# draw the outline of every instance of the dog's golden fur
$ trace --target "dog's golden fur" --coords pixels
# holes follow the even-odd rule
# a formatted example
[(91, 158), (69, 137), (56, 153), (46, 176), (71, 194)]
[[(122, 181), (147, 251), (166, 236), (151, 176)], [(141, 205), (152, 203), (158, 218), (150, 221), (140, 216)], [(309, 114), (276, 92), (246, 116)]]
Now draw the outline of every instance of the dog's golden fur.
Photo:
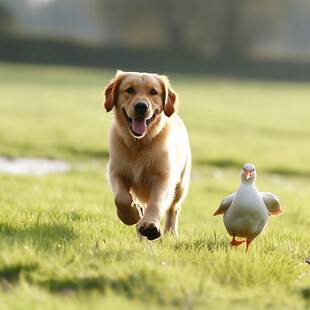
[(108, 112), (114, 109), (114, 121), (110, 130), (110, 158), (108, 166), (109, 180), (114, 194), (117, 213), (121, 221), (128, 225), (137, 224), (138, 235), (146, 236), (150, 241), (161, 236), (160, 222), (162, 215), (166, 210), (165, 230), (177, 233), (177, 221), (182, 203), (187, 193), (190, 177), (191, 153), (186, 129), (180, 118), (175, 112), (177, 101), (177, 94), (171, 87), (166, 76), (144, 73), (118, 71), (105, 90), (105, 107)]

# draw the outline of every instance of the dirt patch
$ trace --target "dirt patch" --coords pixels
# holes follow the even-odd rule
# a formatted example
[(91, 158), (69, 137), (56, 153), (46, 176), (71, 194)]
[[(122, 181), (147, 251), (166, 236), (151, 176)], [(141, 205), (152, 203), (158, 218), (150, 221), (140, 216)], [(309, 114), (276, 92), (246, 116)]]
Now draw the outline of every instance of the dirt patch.
[(67, 172), (70, 168), (70, 163), (64, 161), (47, 159), (41, 158), (21, 158), (11, 159), (4, 157), (0, 157), (0, 173), (3, 173), (19, 175), (41, 175), (63, 173)]

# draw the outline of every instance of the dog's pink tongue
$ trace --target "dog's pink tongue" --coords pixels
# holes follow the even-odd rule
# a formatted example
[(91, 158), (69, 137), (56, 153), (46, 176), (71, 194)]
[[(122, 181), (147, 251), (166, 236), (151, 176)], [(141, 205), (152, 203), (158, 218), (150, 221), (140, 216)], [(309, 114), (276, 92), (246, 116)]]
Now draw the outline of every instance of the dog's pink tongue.
[(144, 133), (146, 129), (145, 120), (143, 119), (133, 119), (132, 128), (132, 130), (136, 133), (140, 135), (144, 134)]

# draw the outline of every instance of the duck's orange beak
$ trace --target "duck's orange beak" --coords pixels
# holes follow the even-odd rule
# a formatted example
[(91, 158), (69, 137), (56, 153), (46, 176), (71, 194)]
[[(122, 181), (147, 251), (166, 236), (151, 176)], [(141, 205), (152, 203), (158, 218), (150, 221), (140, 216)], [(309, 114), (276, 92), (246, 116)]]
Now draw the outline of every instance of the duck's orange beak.
[(251, 178), (253, 178), (253, 170), (247, 171), (246, 169), (245, 171), (245, 177), (247, 180)]

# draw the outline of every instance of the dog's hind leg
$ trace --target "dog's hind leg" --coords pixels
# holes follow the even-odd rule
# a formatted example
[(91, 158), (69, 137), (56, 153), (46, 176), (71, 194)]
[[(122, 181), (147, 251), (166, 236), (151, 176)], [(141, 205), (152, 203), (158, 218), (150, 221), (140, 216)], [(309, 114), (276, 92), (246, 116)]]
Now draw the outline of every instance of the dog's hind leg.
[(165, 232), (170, 232), (178, 236), (178, 232), (177, 228), (178, 222), (178, 218), (181, 208), (181, 203), (177, 203), (173, 202), (169, 209), (166, 211), (165, 226)]
[(165, 227), (165, 232), (171, 232), (178, 236), (178, 232), (177, 228), (178, 224), (178, 218), (181, 210), (181, 206), (186, 196), (188, 189), (189, 185), (190, 173), (190, 165), (185, 165), (185, 167), (181, 176), (181, 178), (180, 182), (176, 185), (174, 198), (170, 206), (167, 210), (166, 212)]
[(182, 203), (186, 195), (187, 191), (188, 184), (186, 182), (185, 184), (179, 183), (176, 187), (175, 191), (175, 195), (173, 200), (170, 206), (167, 210), (166, 212), (165, 225), (165, 232), (170, 232), (178, 236), (178, 232), (177, 228), (178, 224), (178, 219), (181, 208)]

